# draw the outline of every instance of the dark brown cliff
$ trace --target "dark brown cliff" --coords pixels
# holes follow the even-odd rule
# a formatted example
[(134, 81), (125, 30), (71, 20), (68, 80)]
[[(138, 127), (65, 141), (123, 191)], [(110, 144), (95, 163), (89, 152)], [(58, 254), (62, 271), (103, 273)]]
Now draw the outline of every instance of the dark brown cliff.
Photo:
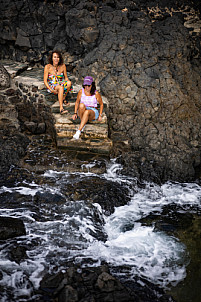
[(1, 58), (11, 58), (18, 61), (45, 64), (48, 52), (54, 48), (60, 48), (65, 55), (67, 65), (69, 70), (81, 80), (87, 74), (92, 75), (100, 86), (101, 93), (107, 97), (109, 101), (108, 119), (111, 137), (114, 143), (113, 157), (118, 155), (125, 168), (125, 173), (145, 179), (157, 181), (163, 181), (171, 179), (180, 181), (193, 180), (199, 174), (201, 163), (201, 90), (200, 72), (201, 30), (200, 5), (198, 1), (81, 1), (74, 1), (4, 1), (2, 6), (1, 29)]

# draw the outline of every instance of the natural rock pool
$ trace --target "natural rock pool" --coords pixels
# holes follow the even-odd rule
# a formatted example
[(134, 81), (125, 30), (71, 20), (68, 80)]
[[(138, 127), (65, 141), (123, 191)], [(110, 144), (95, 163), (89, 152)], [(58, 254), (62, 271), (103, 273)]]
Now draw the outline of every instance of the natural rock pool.
[(134, 280), (137, 276), (139, 285), (143, 286), (149, 282), (173, 295), (176, 302), (198, 302), (200, 297), (200, 265), (201, 187), (199, 183), (174, 183), (170, 182), (160, 185), (146, 182), (141, 183), (136, 179), (122, 174), (122, 167), (116, 159), (101, 158), (69, 154), (55, 148), (49, 136), (34, 136), (31, 140), (26, 157), (21, 162), (19, 167), (13, 166), (7, 175), (2, 176), (0, 186), (0, 200), (1, 216), (21, 218), (26, 226), (26, 235), (0, 242), (0, 292), (1, 301), (38, 301), (39, 297), (35, 294), (44, 275), (48, 273), (53, 274), (60, 271), (65, 272), (70, 262), (84, 266), (98, 266), (104, 263), (108, 264), (113, 274), (118, 278), (124, 280)]

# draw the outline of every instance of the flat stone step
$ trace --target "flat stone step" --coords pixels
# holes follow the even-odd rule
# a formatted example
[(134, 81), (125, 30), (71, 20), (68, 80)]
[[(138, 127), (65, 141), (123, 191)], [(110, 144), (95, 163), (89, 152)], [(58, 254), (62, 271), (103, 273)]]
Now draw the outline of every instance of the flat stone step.
[[(74, 112), (74, 107), (75, 107), (73, 103), (69, 103), (68, 105), (63, 104), (63, 108), (66, 110), (68, 110), (71, 114), (71, 116)], [(52, 113), (56, 114), (60, 114), (60, 107), (56, 105), (57, 106), (52, 105), (51, 108)], [(65, 113), (64, 115), (66, 115)]]
[(75, 150), (81, 152), (92, 153), (105, 155), (109, 155), (110, 152), (112, 148), (112, 141), (109, 139), (108, 138), (104, 139), (85, 139), (81, 137), (80, 139), (76, 140), (72, 138), (62, 137), (58, 137), (57, 140), (57, 147), (62, 148), (64, 148), (68, 150)]
[[(55, 126), (56, 132), (59, 137), (71, 137), (74, 135), (78, 128), (78, 124), (80, 123), (80, 119), (76, 119), (75, 122), (72, 118), (72, 114), (62, 114), (64, 115), (58, 114), (54, 114), (55, 120)], [(81, 137), (90, 138), (99, 138), (99, 139), (103, 138), (103, 139), (108, 137), (108, 125), (104, 122), (108, 119), (107, 118), (105, 114), (103, 114), (103, 118), (101, 122), (95, 121), (90, 122), (86, 124), (83, 132)]]
[[(106, 125), (105, 124), (99, 125), (93, 125), (87, 124), (85, 127), (83, 132), (81, 132), (81, 138), (94, 138), (103, 139), (108, 138), (108, 130)], [(73, 124), (69, 125), (57, 124), (55, 126), (58, 138), (59, 137), (67, 137), (72, 138), (73, 136), (76, 132), (78, 128), (78, 125)]]
[(10, 60), (2, 59), (4, 60), (0, 60), (1, 63), (7, 71), (11, 77), (12, 78), (16, 77), (18, 73), (19, 73), (27, 69), (29, 65), (27, 64), (29, 63), (23, 63)]
[[(88, 122), (85, 126), (84, 131), (82, 131), (79, 139), (77, 140), (73, 139), (73, 136), (76, 132), (80, 123), (80, 119), (73, 120), (72, 116), (74, 112), (74, 103), (70, 103), (69, 105), (64, 107), (69, 111), (67, 114), (54, 113), (55, 121), (55, 127), (57, 135), (57, 146), (60, 148), (64, 148), (68, 150), (74, 150), (79, 152), (94, 153), (100, 154), (109, 155), (112, 147), (112, 141), (108, 137), (108, 130), (107, 117), (104, 111), (101, 122), (97, 121)], [(52, 111), (59, 110), (59, 102), (55, 102), (52, 106)]]
[[(53, 94), (54, 93), (49, 93), (46, 88), (40, 91), (40, 93), (44, 95), (46, 99), (52, 101), (53, 103), (58, 100), (58, 96)], [(72, 91), (70, 91), (67, 95), (66, 100), (68, 101), (75, 102), (77, 97), (77, 93)]]

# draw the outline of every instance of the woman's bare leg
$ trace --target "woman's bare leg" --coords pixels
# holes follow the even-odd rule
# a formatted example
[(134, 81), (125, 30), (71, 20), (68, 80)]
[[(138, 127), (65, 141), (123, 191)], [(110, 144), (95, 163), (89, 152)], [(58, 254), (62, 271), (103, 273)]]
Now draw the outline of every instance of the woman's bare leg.
[(82, 116), (81, 121), (79, 128), (80, 132), (82, 130), (85, 125), (88, 121), (91, 121), (95, 119), (95, 114), (93, 110), (85, 110)]
[(86, 110), (86, 106), (82, 103), (79, 104), (78, 114), (81, 120), (82, 120), (83, 115)]
[(84, 104), (82, 102), (79, 106), (79, 116), (81, 120), (80, 126), (79, 126), (78, 130), (77, 130), (75, 135), (72, 137), (75, 139), (79, 139), (81, 132), (81, 131), (88, 121), (91, 121), (95, 119), (95, 112), (92, 110), (87, 110)]
[(57, 90), (59, 104), (60, 108), (60, 113), (63, 109), (64, 111), (63, 104), (63, 99), (64, 87), (59, 85), (58, 84), (55, 88), (56, 92)]
[(63, 97), (63, 101), (65, 101), (65, 99), (69, 91), (70, 91), (71, 85), (72, 84), (71, 81), (67, 81), (67, 90)]

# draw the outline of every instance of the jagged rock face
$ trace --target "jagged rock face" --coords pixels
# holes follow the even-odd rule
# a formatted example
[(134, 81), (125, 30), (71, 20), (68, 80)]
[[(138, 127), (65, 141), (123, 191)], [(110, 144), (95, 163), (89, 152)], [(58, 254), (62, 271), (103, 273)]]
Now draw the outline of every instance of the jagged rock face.
[[(191, 60), (194, 50), (189, 32), (185, 27), (181, 15), (167, 16), (160, 16), (160, 18), (150, 19), (146, 13), (133, 11), (132, 16), (133, 22), (128, 16), (129, 12), (126, 10), (105, 12), (105, 35), (98, 47), (87, 55), (77, 68), (77, 72), (83, 74), (92, 71), (94, 76), (99, 79), (101, 90), (110, 101), (110, 124), (111, 138), (117, 142), (127, 138), (131, 147), (131, 152), (127, 152), (116, 150), (116, 154), (122, 154), (122, 160), (126, 172), (136, 176), (157, 181), (172, 179), (178, 180), (193, 179), (196, 167), (200, 166), (201, 128), (201, 108), (200, 104), (201, 90), (199, 68), (199, 63), (195, 60)], [(122, 134), (119, 140), (119, 133)], [(110, 22), (111, 26), (106, 26)]]
[[(10, 166), (17, 163), (21, 157), (25, 155), (25, 150), (27, 145), (29, 141), (27, 137), (20, 133), (20, 127), (17, 112), (14, 105), (10, 102), (4, 93), (4, 90), (1, 90), (0, 99), (0, 171), (1, 177), (4, 172), (9, 170)], [(9, 76), (7, 72), (1, 64), (0, 67), (0, 78), (5, 80), (4, 84), (2, 88), (7, 89), (10, 85), (10, 80)]]
[(195, 177), (195, 169), (201, 165), (200, 153), (201, 147), (201, 110), (200, 51), (201, 23), (199, 15), (200, 4), (196, 1), (134, 1), (116, 0), (98, 1), (72, 1), (68, 3), (61, 1), (10, 1), (5, 1), (3, 11), (3, 29), (1, 33), (2, 48), (1, 57), (10, 57), (22, 61), (40, 60), (44, 62), (48, 51), (54, 48), (59, 48), (64, 51), (65, 62), (70, 63), (75, 73), (80, 79), (89, 74), (95, 77), (100, 86), (101, 91), (109, 100), (109, 117), (110, 135), (116, 145), (114, 156), (121, 155), (126, 172), (136, 176), (157, 181), (170, 179), (183, 180), (190, 180)]
[(0, 65), (0, 90), (6, 89), (6, 88), (10, 87), (10, 78), (8, 73), (2, 65)]
[[(25, 156), (27, 147), (30, 142), (30, 140), (26, 134), (26, 130), (30, 128), (30, 132), (33, 134), (50, 133), (54, 138), (54, 128), (53, 119), (51, 114), (49, 108), (41, 97), (33, 87), (28, 88), (24, 85), (15, 86), (12, 82), (9, 75), (3, 66), (0, 63), (0, 79), (5, 79), (4, 84), (0, 93), (0, 179), (14, 165), (18, 164), (21, 158)], [(13, 87), (10, 87), (11, 82)]]

